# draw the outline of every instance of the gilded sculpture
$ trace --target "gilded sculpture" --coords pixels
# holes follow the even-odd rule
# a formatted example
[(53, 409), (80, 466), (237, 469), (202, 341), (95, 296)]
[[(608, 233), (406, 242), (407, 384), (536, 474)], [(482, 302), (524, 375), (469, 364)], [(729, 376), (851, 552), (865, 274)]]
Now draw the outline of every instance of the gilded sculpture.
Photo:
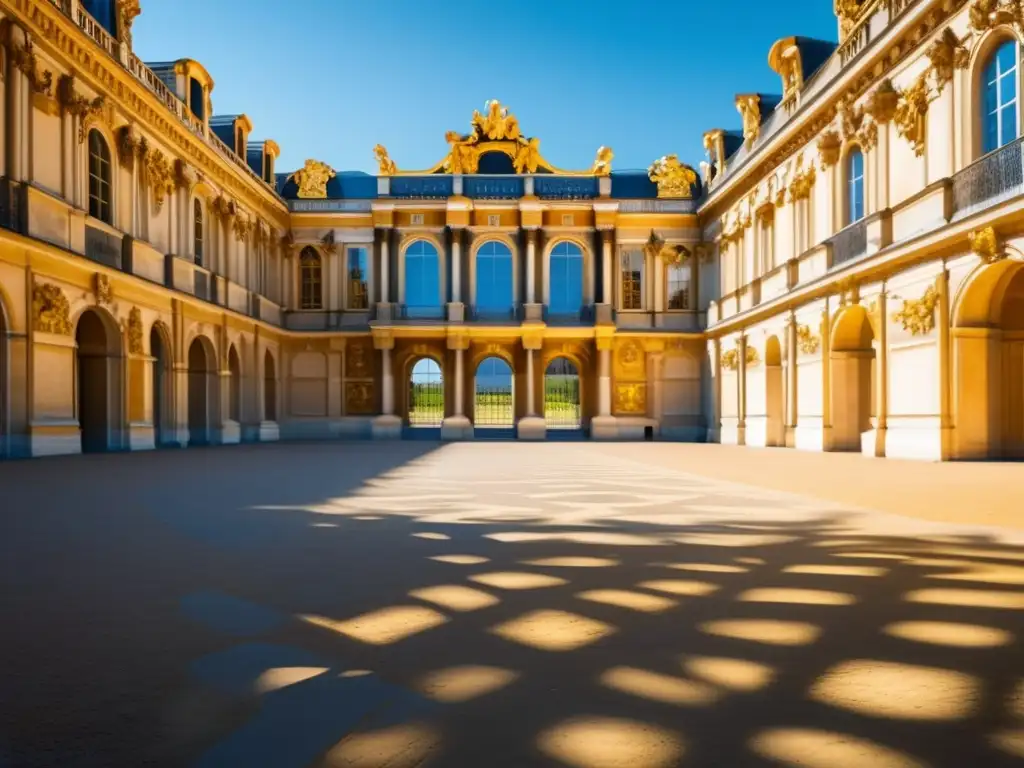
[(138, 132), (134, 124), (128, 124), (118, 129), (116, 136), (116, 148), (120, 164), (126, 169), (131, 170), (134, 166), (135, 159), (139, 155), (142, 145), (142, 140), (138, 137)]
[(144, 354), (143, 336), (143, 324), (141, 310), (137, 307), (133, 307), (129, 312), (126, 329), (129, 353), (135, 355), (140, 355)]
[(481, 135), (492, 141), (505, 140), (510, 140), (514, 141), (520, 139), (521, 135), (517, 118), (509, 112), (508, 108), (503, 106), (496, 100), (490, 100), (485, 103), (485, 114), (481, 115), (480, 111), (474, 110), (471, 123), (473, 128)]
[(885, 78), (871, 94), (865, 104), (865, 110), (877, 123), (886, 124), (894, 118), (900, 99), (900, 94), (893, 85), (890, 79)]
[(145, 152), (145, 163), (146, 177), (152, 189), (154, 200), (155, 213), (159, 213), (166, 197), (174, 192), (177, 187), (175, 172), (171, 164), (161, 150), (153, 149)]
[(803, 354), (810, 355), (817, 353), (820, 345), (820, 339), (814, 335), (810, 328), (806, 325), (799, 325), (796, 330), (797, 332), (797, 344), (798, 348)]
[(993, 227), (988, 226), (978, 230), (971, 231), (968, 236), (971, 251), (977, 255), (984, 263), (993, 263), (1005, 257), (1005, 250), (996, 232)]
[(23, 73), (27, 78), (34, 93), (41, 94), (49, 94), (53, 83), (53, 73), (48, 70), (40, 72), (38, 68), (36, 55), (31, 41), (27, 41), (24, 46), (16, 44), (9, 46), (9, 53), (12, 66)]
[(736, 106), (742, 117), (743, 133), (745, 142), (748, 146), (759, 138), (761, 124), (760, 95), (756, 94), (744, 94), (736, 97)]
[(983, 33), (997, 26), (1005, 24), (1014, 24), (1020, 27), (1024, 22), (1024, 4), (1019, 0), (1009, 0), (1005, 2), (998, 0), (976, 0), (969, 9), (969, 19), (972, 30), (978, 33)]
[(646, 413), (646, 383), (632, 382), (630, 383), (617, 383), (615, 387), (614, 402), (614, 411), (619, 414), (632, 414), (637, 415)]
[(380, 144), (376, 144), (373, 150), (375, 158), (378, 164), (379, 175), (384, 176), (394, 176), (397, 172), (397, 168), (395, 164), (391, 159), (385, 147)]
[(290, 178), (295, 180), (298, 187), (298, 197), (306, 199), (322, 199), (327, 197), (327, 183), (336, 176), (336, 172), (328, 165), (313, 159), (307, 159), (303, 168), (293, 173)]
[(525, 142), (519, 145), (513, 160), (513, 165), (517, 173), (535, 173), (541, 160), (539, 150), (539, 139), (535, 138), (531, 138)]
[(132, 39), (131, 28), (134, 21), (141, 13), (140, 0), (118, 0), (117, 4), (118, 20), (117, 30), (118, 32), (118, 39), (130, 48), (132, 44)]
[(918, 157), (924, 154), (926, 135), (926, 119), (929, 103), (929, 93), (925, 74), (922, 74), (902, 93), (894, 114), (894, 120), (898, 134), (910, 143)]
[(835, 165), (838, 161), (841, 153), (842, 141), (838, 133), (830, 130), (822, 134), (818, 141), (817, 146), (819, 156), (823, 170)]
[(590, 171), (596, 176), (608, 176), (611, 172), (611, 162), (614, 156), (612, 149), (608, 147), (602, 146), (597, 151), (594, 162)]
[(100, 273), (95, 273), (93, 277), (93, 291), (97, 305), (110, 305), (113, 300), (113, 292), (111, 284), (107, 275)]
[(731, 371), (737, 370), (739, 358), (738, 351), (735, 349), (731, 349), (721, 352), (721, 367)]
[(835, 0), (834, 11), (840, 23), (840, 41), (845, 40), (857, 25), (864, 11), (873, 5), (869, 0)]
[(345, 409), (347, 415), (364, 415), (371, 414), (375, 411), (373, 381), (347, 381), (345, 385)]
[(946, 27), (940, 36), (927, 48), (926, 55), (930, 61), (935, 83), (936, 92), (941, 94), (944, 88), (953, 78), (954, 71), (968, 68), (970, 53), (962, 41), (951, 28)]
[(38, 332), (69, 336), (73, 335), (70, 317), (70, 304), (63, 292), (58, 286), (47, 283), (35, 283), (33, 287), (33, 329)]
[(745, 350), (745, 358), (747, 367), (750, 368), (757, 367), (761, 362), (759, 354), (757, 350), (754, 346), (747, 344)]
[(346, 376), (353, 378), (370, 378), (373, 374), (372, 352), (367, 345), (359, 343), (352, 343), (347, 348), (345, 358)]
[(246, 216), (236, 215), (232, 222), (232, 228), (237, 241), (244, 242), (248, 241), (253, 233), (255, 226), (254, 222)]
[(694, 192), (693, 188), (698, 180), (697, 174), (691, 167), (680, 162), (676, 153), (656, 159), (647, 171), (651, 181), (657, 184), (659, 198), (691, 199)]
[(901, 323), (904, 330), (915, 336), (928, 334), (935, 328), (935, 310), (938, 303), (938, 292), (934, 286), (929, 286), (920, 299), (905, 299), (901, 308), (892, 314), (892, 320)]
[(806, 170), (803, 167), (803, 156), (799, 155), (795, 163), (793, 176), (788, 188), (790, 201), (797, 201), (807, 199), (810, 195), (816, 180), (816, 172), (815, 167), (812, 163)]

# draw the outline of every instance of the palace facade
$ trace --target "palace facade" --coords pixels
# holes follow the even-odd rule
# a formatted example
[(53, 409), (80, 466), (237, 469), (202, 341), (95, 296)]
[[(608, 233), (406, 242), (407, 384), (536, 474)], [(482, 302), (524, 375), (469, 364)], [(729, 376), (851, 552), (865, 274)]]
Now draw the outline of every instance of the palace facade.
[(839, 44), (790, 36), (771, 45), (767, 63), (779, 76), (780, 95), (736, 95), (738, 127), (708, 130), (700, 174), (669, 153), (641, 171), (613, 170), (613, 151), (597, 147), (592, 167), (568, 171), (552, 165), (512, 112), (493, 100), (438, 142), (438, 163), (427, 170), (406, 170), (378, 144), (375, 175), (336, 170), (319, 160), (279, 173), (277, 143), (259, 137), (247, 116), (214, 113), (212, 75), (194, 60), (143, 63), (131, 47), (139, 0), (0, 0), (0, 455), (23, 456), (311, 437), (398, 437), (419, 430), (452, 440), (497, 435), (535, 440), (576, 433), (595, 439), (677, 439), (933, 459), (1024, 457), (1024, 165), (1020, 131), (1022, 0), (836, 0)]

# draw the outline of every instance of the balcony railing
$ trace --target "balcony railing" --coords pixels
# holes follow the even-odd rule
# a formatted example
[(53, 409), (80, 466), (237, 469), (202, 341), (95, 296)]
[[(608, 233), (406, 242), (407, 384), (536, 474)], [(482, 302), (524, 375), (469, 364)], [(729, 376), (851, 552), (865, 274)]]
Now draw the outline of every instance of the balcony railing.
[(867, 250), (867, 223), (866, 219), (861, 219), (842, 230), (831, 239), (832, 247), (832, 266), (836, 266), (853, 260), (863, 255)]
[(549, 308), (545, 306), (543, 319), (548, 325), (557, 326), (591, 325), (595, 320), (595, 308), (591, 305), (587, 305), (574, 312), (553, 311)]
[(472, 308), (469, 312), (469, 319), (475, 321), (479, 321), (501, 323), (512, 323), (521, 321), (522, 317), (522, 312), (518, 307), (496, 308), (481, 307), (477, 306)]
[(445, 310), (444, 306), (415, 306), (404, 304), (400, 306), (400, 318), (406, 320), (442, 320), (445, 316)]
[(1019, 139), (986, 155), (955, 175), (952, 181), (953, 208), (954, 218), (961, 218), (975, 211), (1024, 193), (1024, 139)]

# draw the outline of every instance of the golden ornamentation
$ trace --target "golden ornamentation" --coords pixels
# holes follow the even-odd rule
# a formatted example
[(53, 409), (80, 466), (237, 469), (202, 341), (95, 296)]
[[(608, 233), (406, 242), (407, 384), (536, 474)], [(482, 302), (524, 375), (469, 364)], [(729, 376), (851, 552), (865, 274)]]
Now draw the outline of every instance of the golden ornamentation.
[(175, 181), (178, 188), (189, 190), (197, 183), (199, 177), (194, 168), (185, 161), (179, 158), (175, 162)]
[(649, 168), (648, 172), (650, 180), (658, 185), (658, 198), (693, 199), (693, 187), (698, 181), (697, 175), (693, 168), (680, 162), (676, 153), (658, 158)]
[(237, 214), (237, 206), (235, 202), (221, 195), (212, 201), (211, 208), (214, 214), (222, 220), (227, 220)]
[(769, 65), (781, 78), (783, 90), (783, 103), (793, 100), (804, 83), (802, 59), (796, 37), (788, 37), (777, 41), (772, 47), (769, 53)]
[(70, 304), (63, 292), (58, 286), (46, 283), (35, 283), (33, 287), (33, 326), (35, 331), (46, 333), (68, 336), (72, 336), (72, 326), (70, 318)]
[(806, 325), (799, 325), (797, 328), (797, 344), (798, 348), (803, 354), (812, 355), (818, 352), (820, 344), (820, 339), (812, 333), (811, 329)]
[(347, 381), (345, 385), (345, 401), (346, 415), (367, 415), (374, 413), (374, 392), (373, 381)]
[(646, 414), (646, 383), (617, 383), (615, 387), (614, 406), (615, 412), (621, 414)]
[(747, 344), (745, 352), (746, 366), (749, 368), (757, 367), (761, 361), (757, 350), (753, 345)]
[(857, 139), (863, 150), (868, 151), (872, 149), (877, 145), (878, 135), (878, 125), (873, 121), (865, 121), (861, 129), (857, 135)]
[[(477, 144), (478, 139), (475, 134), (471, 134), (469, 138), (463, 139), (457, 131), (448, 131), (445, 136), (450, 146), (449, 153), (442, 162), (445, 171), (455, 175), (476, 173), (479, 165), (480, 150)], [(514, 158), (519, 149), (517, 143), (509, 156)]]
[(729, 349), (721, 353), (721, 367), (733, 371), (737, 370), (739, 359), (738, 351), (735, 349)]
[(638, 378), (643, 379), (645, 375), (645, 361), (643, 349), (635, 340), (629, 340), (619, 346), (616, 352), (616, 377), (625, 379)]
[(597, 151), (594, 162), (591, 168), (592, 174), (596, 176), (609, 176), (611, 172), (611, 163), (615, 153), (609, 147), (601, 146)]
[(975, 32), (982, 33), (997, 26), (1014, 24), (1019, 27), (1024, 23), (1024, 4), (1019, 0), (1010, 0), (1002, 3), (998, 0), (976, 0), (969, 9), (969, 18), (971, 27)]
[(954, 71), (967, 68), (970, 58), (970, 54), (963, 42), (950, 27), (946, 27), (941, 34), (926, 51), (926, 55), (929, 59), (934, 76), (936, 92), (941, 94), (944, 88), (953, 78)]
[(142, 314), (138, 307), (133, 307), (129, 312), (127, 323), (127, 330), (128, 350), (130, 354), (137, 355), (144, 355)]
[(100, 273), (96, 273), (93, 277), (93, 291), (98, 305), (108, 305), (112, 303), (113, 299), (113, 293), (111, 284), (107, 275)]
[(86, 134), (86, 120), (91, 117), (97, 117), (103, 112), (105, 105), (105, 97), (99, 96), (91, 100), (77, 94), (75, 75), (62, 75), (58, 82), (57, 91), (57, 97), (63, 109), (73, 116), (80, 118), (78, 137), (79, 143), (85, 142)]
[(904, 299), (901, 309), (892, 314), (892, 320), (900, 322), (904, 330), (915, 336), (928, 334), (935, 328), (935, 311), (938, 301), (938, 292), (934, 286), (929, 286), (920, 299)]
[(858, 24), (864, 11), (873, 5), (869, 0), (835, 0), (834, 11), (840, 23), (840, 41), (845, 40)]
[(838, 133), (834, 131), (826, 131), (818, 140), (817, 147), (823, 171), (824, 170), (833, 166), (838, 162), (841, 150), (842, 141)]
[(994, 263), (1006, 257), (1006, 253), (1000, 240), (993, 227), (989, 226), (979, 230), (971, 231), (968, 236), (971, 251), (977, 255), (984, 263)]
[(505, 140), (518, 140), (521, 136), (520, 130), (517, 118), (509, 113), (509, 109), (496, 100), (489, 100), (485, 105), (486, 114), (482, 115), (479, 111), (474, 110), (471, 122), (472, 127), (477, 133), (492, 141)]
[(736, 97), (736, 106), (742, 118), (744, 141), (750, 146), (759, 136), (761, 124), (760, 99), (759, 94), (744, 94)]
[(232, 225), (233, 231), (237, 240), (241, 242), (246, 242), (252, 234), (254, 229), (254, 222), (249, 218), (241, 216), (236, 216), (233, 220)]
[(899, 104), (900, 94), (894, 87), (890, 79), (885, 78), (878, 86), (865, 103), (865, 110), (877, 123), (885, 124), (891, 121), (894, 117)]
[(378, 163), (380, 176), (394, 176), (397, 172), (397, 168), (394, 162), (390, 158), (386, 149), (382, 144), (376, 144), (373, 150), (374, 155)]
[(373, 374), (373, 368), (372, 351), (367, 344), (355, 342), (348, 345), (345, 357), (346, 372), (346, 376), (350, 378), (370, 378)]
[(513, 165), (517, 173), (528, 173), (532, 174), (536, 172), (541, 160), (539, 149), (539, 139), (535, 138), (531, 138), (525, 142), (520, 144), (513, 159)]
[(122, 166), (129, 170), (133, 168), (136, 157), (141, 153), (143, 145), (142, 140), (138, 137), (136, 129), (133, 125), (126, 125), (117, 130), (117, 136), (116, 147), (119, 160)]
[(145, 163), (146, 177), (152, 188), (155, 212), (159, 213), (166, 197), (174, 192), (177, 187), (175, 170), (165, 155), (158, 149), (153, 149), (145, 152)]
[(132, 45), (132, 39), (131, 28), (134, 21), (141, 13), (141, 9), (139, 0), (118, 0), (117, 6), (118, 16), (118, 24), (117, 28), (119, 41), (126, 44), (130, 49)]
[(39, 94), (49, 94), (53, 81), (53, 73), (47, 70), (39, 73), (37, 60), (32, 43), (29, 39), (24, 46), (15, 44), (9, 47), (12, 66), (23, 73), (29, 81), (32, 91)]
[(797, 159), (792, 180), (789, 185), (789, 193), (790, 201), (797, 201), (809, 198), (816, 180), (816, 169), (812, 163), (805, 171), (803, 167), (803, 157), (801, 154)]
[(332, 255), (337, 255), (337, 245), (334, 230), (330, 230), (322, 237), (320, 242), (321, 248), (325, 254)]
[(918, 157), (922, 156), (925, 148), (926, 134), (926, 118), (929, 102), (929, 95), (925, 72), (907, 89), (902, 93), (894, 115), (894, 120), (898, 134), (910, 143)]
[(298, 187), (298, 197), (306, 199), (322, 199), (327, 197), (327, 185), (330, 179), (336, 177), (336, 173), (329, 165), (313, 159), (307, 159), (303, 168), (293, 173), (288, 179), (294, 179)]
[(865, 113), (863, 108), (854, 104), (848, 95), (839, 100), (837, 107), (837, 112), (839, 120), (839, 124), (843, 139), (849, 140), (856, 136), (860, 129), (863, 123)]

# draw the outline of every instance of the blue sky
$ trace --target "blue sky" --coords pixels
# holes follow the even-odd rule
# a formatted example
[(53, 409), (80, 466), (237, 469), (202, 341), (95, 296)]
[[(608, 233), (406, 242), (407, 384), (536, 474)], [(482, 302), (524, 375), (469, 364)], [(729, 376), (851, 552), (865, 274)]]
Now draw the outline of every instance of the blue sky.
[(201, 62), (215, 79), (214, 110), (217, 114), (247, 113), (255, 124), (253, 138), (274, 138), (282, 147), (278, 170), (293, 170), (310, 156), (341, 170), (376, 171), (371, 148), (380, 142), (402, 170), (427, 168), (445, 155), (445, 130), (467, 131), (472, 112), (494, 97), (511, 108), (526, 135), (540, 137), (542, 154), (554, 165), (570, 169), (588, 168), (599, 145), (609, 145), (615, 152), (614, 169), (645, 168), (657, 157), (674, 152), (695, 166), (703, 156), (701, 137), (706, 129), (739, 127), (733, 96), (742, 92), (779, 92), (779, 78), (767, 66), (768, 49), (777, 38), (795, 34), (832, 40), (837, 35), (831, 0), (793, 0), (783, 3), (635, 0), (616, 3), (599, 0), (296, 0), (285, 2), (267, 0), (146, 0), (134, 27), (135, 51), (146, 61), (191, 57)]

